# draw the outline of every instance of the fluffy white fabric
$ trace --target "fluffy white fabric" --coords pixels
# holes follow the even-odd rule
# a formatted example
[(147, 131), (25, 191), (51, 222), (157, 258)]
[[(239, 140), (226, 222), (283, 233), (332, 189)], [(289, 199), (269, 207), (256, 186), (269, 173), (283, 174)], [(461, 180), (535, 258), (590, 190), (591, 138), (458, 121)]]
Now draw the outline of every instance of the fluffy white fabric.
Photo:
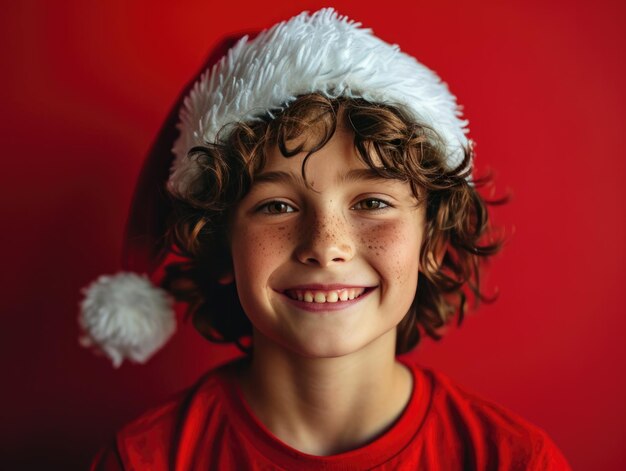
[(81, 303), (79, 322), (85, 333), (79, 340), (81, 345), (92, 348), (108, 356), (117, 369), (125, 358), (138, 363), (144, 363), (169, 340), (176, 329), (176, 322), (171, 300), (166, 291), (154, 286), (147, 277), (131, 273), (119, 273), (112, 276), (102, 276), (82, 291), (85, 297)]
[(244, 36), (211, 70), (204, 73), (185, 100), (180, 112), (180, 136), (173, 148), (176, 157), (168, 183), (171, 190), (181, 195), (187, 194), (191, 180), (199, 169), (186, 155), (193, 146), (215, 142), (216, 134), (226, 124), (257, 119), (267, 113), (284, 108), (299, 95), (317, 91), (329, 97), (343, 96), (363, 98), (372, 101), (401, 107), (418, 122), (432, 127), (441, 135), (447, 147), (448, 167), (454, 167), (462, 161), (464, 147), (468, 146), (467, 121), (463, 120), (455, 98), (437, 75), (414, 58), (378, 38), (369, 30), (327, 8), (310, 15), (306, 12), (261, 33), (251, 42)]

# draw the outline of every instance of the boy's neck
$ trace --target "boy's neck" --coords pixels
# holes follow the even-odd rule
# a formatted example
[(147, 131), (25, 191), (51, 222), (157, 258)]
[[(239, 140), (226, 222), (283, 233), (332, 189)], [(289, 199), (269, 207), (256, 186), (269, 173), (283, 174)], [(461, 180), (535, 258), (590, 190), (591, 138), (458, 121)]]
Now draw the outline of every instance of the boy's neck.
[(309, 358), (297, 355), (258, 334), (255, 335), (253, 359), (248, 370), (242, 373), (241, 386), (244, 397), (257, 418), (279, 439), (294, 448), (305, 453), (316, 455), (328, 455), (335, 454), (362, 446), (378, 436), (391, 426), (401, 414), (410, 398), (412, 390), (412, 377), (409, 371), (395, 360), (395, 331), (382, 337), (358, 352), (340, 357), (330, 358)]

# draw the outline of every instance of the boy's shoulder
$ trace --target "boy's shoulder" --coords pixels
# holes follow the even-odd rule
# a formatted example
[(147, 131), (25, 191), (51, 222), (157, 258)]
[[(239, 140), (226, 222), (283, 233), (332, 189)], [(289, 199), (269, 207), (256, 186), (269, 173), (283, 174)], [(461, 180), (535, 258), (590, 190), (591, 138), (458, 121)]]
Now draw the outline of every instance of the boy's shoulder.
[(232, 372), (239, 362), (233, 362), (216, 368), (203, 375), (193, 386), (174, 395), (160, 405), (147, 411), (121, 428), (116, 435), (116, 447), (121, 461), (126, 464), (139, 463), (151, 469), (159, 469), (169, 463), (174, 455), (173, 445), (196, 442), (198, 437), (193, 435), (203, 433), (207, 422), (216, 422), (212, 419), (224, 420), (224, 396), (229, 394), (227, 389)]
[(469, 390), (438, 371), (413, 364), (409, 366), (422, 373), (431, 384), (429, 409), (424, 421), (422, 433), (428, 436), (436, 436), (440, 441), (439, 446), (447, 446), (467, 455), (465, 459), (473, 462), (477, 469), (548, 469), (569, 470), (569, 466), (558, 448), (544, 430), (524, 419), (520, 415), (501, 405)]
[(125, 433), (141, 433), (158, 425), (166, 426), (174, 422), (176, 416), (198, 406), (200, 401), (205, 408), (218, 403), (218, 399), (222, 394), (238, 362), (232, 362), (217, 367), (208, 371), (195, 381), (193, 385), (175, 393), (158, 405), (144, 412), (138, 417), (125, 425), (121, 430)]

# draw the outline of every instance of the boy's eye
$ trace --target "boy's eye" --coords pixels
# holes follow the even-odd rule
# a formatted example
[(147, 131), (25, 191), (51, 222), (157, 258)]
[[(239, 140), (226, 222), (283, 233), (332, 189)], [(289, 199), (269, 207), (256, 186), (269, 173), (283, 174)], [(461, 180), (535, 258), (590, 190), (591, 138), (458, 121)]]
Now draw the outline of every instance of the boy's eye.
[(260, 206), (256, 211), (259, 212), (269, 214), (279, 214), (290, 213), (295, 212), (295, 209), (287, 203), (280, 201), (271, 201)]
[(388, 203), (380, 199), (374, 198), (368, 198), (358, 202), (357, 204), (353, 206), (353, 209), (362, 210), (378, 210), (390, 207)]

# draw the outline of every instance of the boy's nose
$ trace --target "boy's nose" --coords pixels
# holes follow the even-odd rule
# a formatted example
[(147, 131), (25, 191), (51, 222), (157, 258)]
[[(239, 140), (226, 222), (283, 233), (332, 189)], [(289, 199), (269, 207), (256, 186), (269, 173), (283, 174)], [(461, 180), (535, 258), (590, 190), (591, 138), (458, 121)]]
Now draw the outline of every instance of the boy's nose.
[(317, 218), (303, 229), (301, 243), (297, 249), (297, 257), (300, 262), (309, 265), (313, 265), (321, 267), (326, 267), (338, 263), (343, 263), (352, 259), (354, 255), (354, 248), (346, 222), (339, 219), (341, 218)]

